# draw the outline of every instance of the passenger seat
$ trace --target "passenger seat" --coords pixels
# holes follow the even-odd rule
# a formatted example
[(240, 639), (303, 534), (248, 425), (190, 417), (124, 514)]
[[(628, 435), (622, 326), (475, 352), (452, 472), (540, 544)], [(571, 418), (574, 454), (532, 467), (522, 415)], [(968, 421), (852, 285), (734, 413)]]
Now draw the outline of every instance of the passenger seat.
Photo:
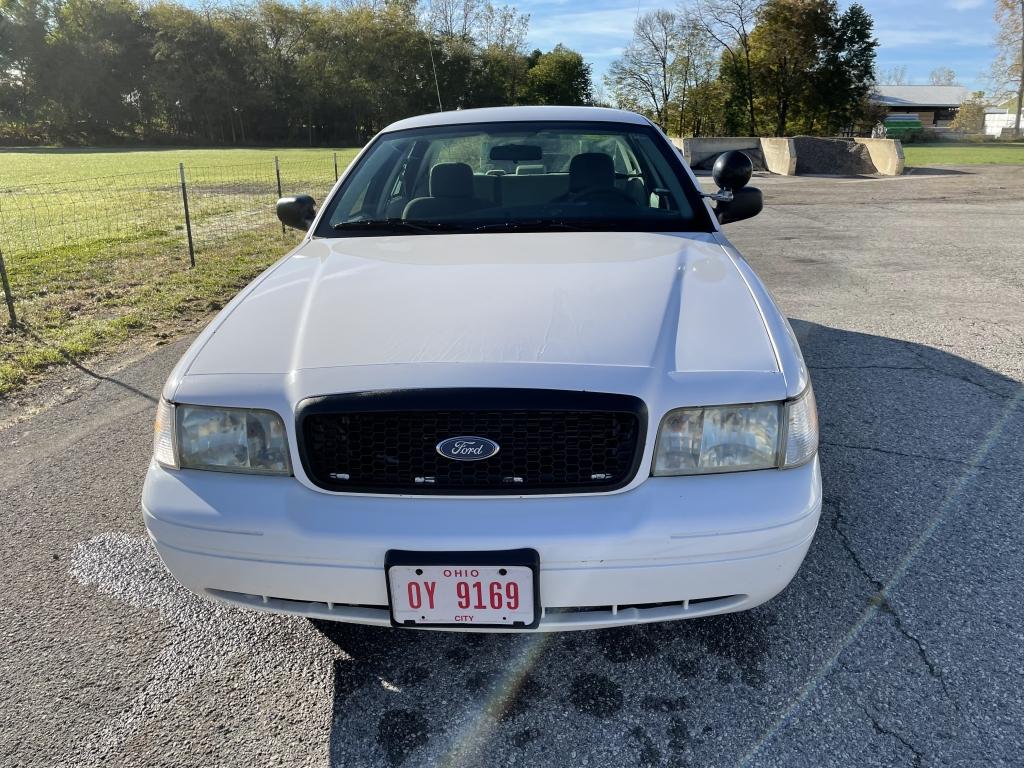
[(403, 213), (403, 218), (409, 220), (419, 220), (458, 215), (490, 207), (494, 204), (474, 196), (474, 175), (470, 166), (464, 163), (438, 163), (431, 168), (429, 179), (429, 197), (414, 198), (406, 206)]

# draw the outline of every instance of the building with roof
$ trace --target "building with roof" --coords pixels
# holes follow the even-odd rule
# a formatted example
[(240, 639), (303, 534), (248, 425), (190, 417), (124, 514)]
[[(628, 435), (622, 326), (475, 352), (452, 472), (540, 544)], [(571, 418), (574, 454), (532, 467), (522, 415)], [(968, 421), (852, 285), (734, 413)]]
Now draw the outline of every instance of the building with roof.
[(877, 85), (871, 97), (872, 101), (886, 107), (890, 115), (916, 115), (922, 126), (927, 129), (946, 128), (954, 118), (960, 106), (970, 94), (969, 89), (961, 86), (939, 85)]

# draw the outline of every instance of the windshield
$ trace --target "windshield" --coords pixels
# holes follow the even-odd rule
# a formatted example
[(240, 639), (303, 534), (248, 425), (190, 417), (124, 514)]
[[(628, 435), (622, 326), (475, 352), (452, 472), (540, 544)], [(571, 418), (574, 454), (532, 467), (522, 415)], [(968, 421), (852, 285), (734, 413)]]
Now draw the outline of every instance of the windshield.
[(439, 233), (564, 230), (587, 231), (711, 231), (711, 224), (698, 193), (671, 146), (650, 126), (611, 123), (533, 122), (439, 126), (384, 134), (371, 145), (330, 202), (315, 234), (325, 237)]

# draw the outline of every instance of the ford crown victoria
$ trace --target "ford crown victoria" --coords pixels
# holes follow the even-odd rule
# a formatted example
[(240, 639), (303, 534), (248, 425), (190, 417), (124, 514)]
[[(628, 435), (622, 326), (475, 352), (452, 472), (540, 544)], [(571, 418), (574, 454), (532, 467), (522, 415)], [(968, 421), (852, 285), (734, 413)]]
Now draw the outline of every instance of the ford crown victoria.
[(198, 337), (170, 375), (158, 406), (154, 453), (141, 499), (145, 522), (162, 560), (177, 579), (202, 596), (255, 609), (382, 626), (487, 631), (567, 630), (686, 618), (752, 608), (779, 593), (794, 576), (813, 538), (822, 505), (812, 384), (791, 328), (752, 269), (723, 235), (722, 225), (760, 212), (761, 193), (747, 186), (751, 163), (741, 153), (724, 154), (715, 166), (719, 191), (706, 196), (670, 141), (648, 120), (632, 113), (594, 108), (517, 107), (440, 113), (396, 122), (369, 142), (319, 208), (306, 195), (278, 201), (280, 220), (305, 232), (302, 243), (237, 295)]

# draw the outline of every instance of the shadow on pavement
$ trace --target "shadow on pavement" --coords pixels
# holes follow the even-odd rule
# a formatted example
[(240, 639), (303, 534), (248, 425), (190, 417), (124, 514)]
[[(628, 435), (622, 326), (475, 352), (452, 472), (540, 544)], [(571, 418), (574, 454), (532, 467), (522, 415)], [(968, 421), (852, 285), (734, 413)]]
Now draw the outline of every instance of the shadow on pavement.
[(729, 765), (769, 757), (772, 764), (829, 764), (840, 755), (873, 754), (880, 764), (1011, 759), (1014, 747), (987, 730), (991, 711), (1012, 711), (1015, 684), (997, 685), (987, 671), (1019, 653), (1014, 636), (1023, 618), (1018, 595), (1020, 551), (1019, 494), (1024, 482), (1022, 385), (966, 360), (923, 345), (792, 321), (811, 370), (819, 407), (825, 500), (819, 531), (801, 571), (781, 596), (750, 612), (665, 624), (561, 635), (474, 635), (395, 631), (319, 622), (317, 628), (346, 653), (335, 665), (330, 756), (336, 765)]
[(18, 329), (30, 337), (40, 345), (54, 351), (70, 366), (89, 377), (100, 382), (107, 382), (123, 389), (155, 405), (158, 403), (158, 398), (118, 378), (99, 373), (86, 366), (75, 356), (63, 348), (48, 341), (41, 336), (26, 323), (19, 323)]
[(930, 167), (908, 166), (905, 170), (905, 175), (926, 176), (951, 176), (974, 175), (971, 171), (939, 167)]

